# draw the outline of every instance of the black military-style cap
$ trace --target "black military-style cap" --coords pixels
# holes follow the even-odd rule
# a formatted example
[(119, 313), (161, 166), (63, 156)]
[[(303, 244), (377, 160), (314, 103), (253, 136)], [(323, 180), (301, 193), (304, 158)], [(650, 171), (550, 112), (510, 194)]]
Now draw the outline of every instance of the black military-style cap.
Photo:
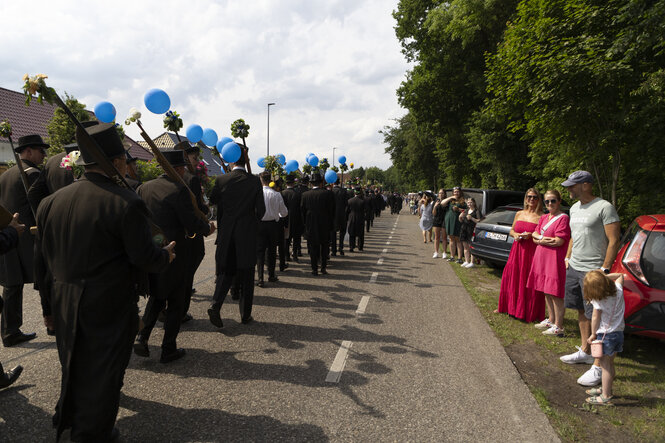
[(179, 149), (167, 149), (161, 151), (167, 160), (173, 167), (184, 166), (186, 165), (186, 163), (184, 155), (184, 151)]
[[(115, 124), (111, 123), (101, 123), (84, 129), (97, 143), (102, 150), (104, 154), (108, 159), (112, 159), (116, 157), (125, 155), (125, 148), (116, 129)], [(94, 148), (90, 146), (88, 139), (82, 134), (80, 129), (76, 129), (76, 138), (80, 151), (81, 155), (76, 163), (83, 166), (96, 164), (90, 152)]]

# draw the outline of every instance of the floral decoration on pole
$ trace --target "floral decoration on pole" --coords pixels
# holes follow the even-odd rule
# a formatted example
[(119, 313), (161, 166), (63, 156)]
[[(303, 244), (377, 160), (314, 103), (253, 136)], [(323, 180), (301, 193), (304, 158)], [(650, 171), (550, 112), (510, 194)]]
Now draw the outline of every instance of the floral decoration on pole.
[(183, 122), (179, 115), (176, 111), (171, 110), (167, 111), (163, 120), (163, 124), (165, 129), (172, 132), (176, 133), (179, 141), (181, 141), (179, 137), (178, 132), (183, 126)]
[(231, 124), (231, 130), (232, 136), (238, 138), (238, 137), (242, 139), (244, 147), (241, 154), (245, 156), (245, 164), (249, 173), (251, 173), (251, 166), (249, 160), (248, 153), (248, 149), (246, 139), (249, 135), (250, 125), (245, 122), (244, 119), (238, 119)]
[(76, 162), (80, 156), (80, 151), (74, 150), (68, 154), (61, 160), (60, 167), (68, 170), (72, 171), (75, 178), (81, 177), (84, 171), (84, 167), (76, 164)]
[(329, 163), (327, 158), (322, 158), (319, 163), (318, 167), (321, 169), (323, 174), (325, 174), (325, 173), (330, 166), (330, 163)]
[(6, 138), (7, 138), (11, 137), (12, 133), (12, 128), (8, 120), (3, 120), (5, 121), (0, 122), (0, 136)]
[(49, 77), (44, 74), (38, 74), (32, 77), (26, 74), (23, 77), (24, 84), (23, 89), (26, 99), (25, 104), (29, 105), (35, 93), (37, 94), (37, 100), (41, 105), (45, 99), (49, 103), (53, 103), (57, 95), (54, 89), (47, 86), (44, 80)]

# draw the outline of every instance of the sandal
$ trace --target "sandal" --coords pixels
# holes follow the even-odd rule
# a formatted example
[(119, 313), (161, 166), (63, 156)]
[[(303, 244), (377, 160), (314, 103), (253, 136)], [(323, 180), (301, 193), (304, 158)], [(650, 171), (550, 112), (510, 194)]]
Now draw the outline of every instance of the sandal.
[(584, 392), (588, 395), (593, 396), (598, 396), (602, 395), (602, 387), (593, 387), (595, 388), (588, 389)]
[(602, 395), (588, 397), (586, 400), (586, 403), (593, 405), (609, 406), (613, 406), (614, 405), (611, 401), (613, 397), (613, 396), (606, 398), (601, 394)]

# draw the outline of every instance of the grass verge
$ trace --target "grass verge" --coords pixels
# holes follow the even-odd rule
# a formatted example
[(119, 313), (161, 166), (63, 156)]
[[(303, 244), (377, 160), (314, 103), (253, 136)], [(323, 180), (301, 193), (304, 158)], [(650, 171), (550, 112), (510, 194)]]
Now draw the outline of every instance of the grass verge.
[(584, 402), (583, 389), (576, 384), (576, 380), (587, 367), (583, 365), (567, 365), (559, 361), (558, 357), (574, 351), (580, 343), (576, 312), (567, 309), (564, 322), (565, 338), (547, 337), (531, 325), (502, 314), (494, 314), (497, 304), (502, 270), (481, 266), (469, 270), (453, 264), (453, 268), (480, 311), (508, 353), (542, 409), (563, 441), (624, 441), (628, 440), (651, 441), (665, 441), (665, 343), (653, 339), (627, 334), (625, 338), (624, 349), (616, 358), (616, 376), (614, 387), (616, 407), (589, 407)]

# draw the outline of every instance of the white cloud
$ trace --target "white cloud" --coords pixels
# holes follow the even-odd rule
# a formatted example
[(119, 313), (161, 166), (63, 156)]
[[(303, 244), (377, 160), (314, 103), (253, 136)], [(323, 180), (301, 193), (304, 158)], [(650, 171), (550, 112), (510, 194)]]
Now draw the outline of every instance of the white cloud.
[[(394, 34), (392, 13), (397, 0), (345, 0), (223, 1), (191, 0), (90, 2), (36, 0), (27, 4), (16, 0), (4, 0), (1, 4), (3, 53), (11, 55), (0, 73), (0, 86), (19, 91), (23, 73), (45, 73), (49, 75), (48, 83), (60, 92), (67, 91), (91, 108), (102, 99), (112, 101), (118, 111), (118, 121), (123, 121), (130, 106), (140, 107), (144, 114), (142, 120), (148, 133), (155, 136), (162, 132), (161, 116), (152, 115), (143, 107), (142, 96), (149, 88), (158, 87), (168, 91), (174, 109), (180, 113), (186, 126), (195, 123), (215, 129), (220, 136), (228, 136), (231, 122), (242, 117), (252, 126), (248, 140), (254, 160), (266, 152), (267, 102), (276, 102), (270, 113), (270, 150), (302, 162), (307, 151), (330, 157), (334, 146), (356, 165), (388, 167), (390, 162), (378, 131), (404, 112), (397, 104), (395, 92), (407, 68)], [(132, 138), (139, 138), (136, 129), (125, 129)]]

